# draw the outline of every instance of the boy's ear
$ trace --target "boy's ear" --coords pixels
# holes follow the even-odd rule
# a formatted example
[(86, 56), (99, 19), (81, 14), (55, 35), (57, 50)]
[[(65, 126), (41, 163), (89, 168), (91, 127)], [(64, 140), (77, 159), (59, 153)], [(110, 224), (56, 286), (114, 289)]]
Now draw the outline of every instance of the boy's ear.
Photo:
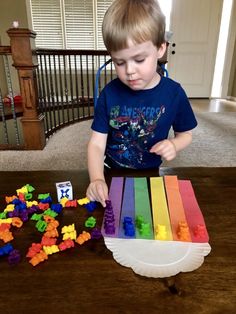
[(166, 43), (163, 43), (160, 47), (159, 49), (158, 47), (158, 59), (162, 58), (164, 55), (166, 51), (166, 47), (167, 47)]

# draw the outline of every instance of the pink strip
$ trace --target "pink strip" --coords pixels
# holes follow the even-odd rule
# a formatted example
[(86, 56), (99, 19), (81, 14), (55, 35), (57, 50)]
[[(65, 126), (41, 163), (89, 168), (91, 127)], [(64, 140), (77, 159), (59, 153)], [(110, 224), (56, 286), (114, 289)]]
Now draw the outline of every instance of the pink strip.
[(207, 231), (203, 215), (202, 214), (201, 210), (197, 202), (191, 182), (192, 181), (186, 180), (178, 180), (179, 184), (179, 188), (184, 208), (185, 212), (186, 219), (189, 227), (190, 235), (191, 233), (192, 242), (205, 243), (209, 241), (209, 237)]

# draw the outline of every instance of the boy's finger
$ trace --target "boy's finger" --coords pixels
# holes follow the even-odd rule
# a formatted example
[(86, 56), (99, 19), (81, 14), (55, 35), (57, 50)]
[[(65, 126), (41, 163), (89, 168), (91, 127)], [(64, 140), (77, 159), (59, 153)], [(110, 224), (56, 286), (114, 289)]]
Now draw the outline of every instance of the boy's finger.
[(95, 199), (94, 194), (90, 191), (89, 190), (86, 194), (86, 197), (91, 201), (95, 201)]
[(157, 153), (161, 150), (162, 146), (161, 143), (158, 143), (154, 145), (150, 150), (151, 153)]
[(105, 201), (106, 199), (103, 187), (100, 183), (97, 187), (97, 191), (100, 203), (101, 203), (104, 208), (106, 206)]

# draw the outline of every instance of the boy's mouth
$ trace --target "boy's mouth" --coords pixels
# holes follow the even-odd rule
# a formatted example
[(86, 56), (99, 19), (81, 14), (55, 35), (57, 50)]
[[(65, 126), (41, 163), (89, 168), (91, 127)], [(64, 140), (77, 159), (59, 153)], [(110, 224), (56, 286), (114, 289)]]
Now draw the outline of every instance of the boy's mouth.
[(137, 79), (135, 80), (128, 80), (128, 84), (131, 86), (137, 85), (139, 82), (139, 80)]

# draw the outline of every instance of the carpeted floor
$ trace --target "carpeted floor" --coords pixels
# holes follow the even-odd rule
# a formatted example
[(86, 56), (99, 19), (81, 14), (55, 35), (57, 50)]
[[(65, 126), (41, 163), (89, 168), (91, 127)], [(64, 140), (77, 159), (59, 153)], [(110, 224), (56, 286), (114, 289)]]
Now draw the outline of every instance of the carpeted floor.
[(165, 162), (162, 164), (166, 166), (181, 167), (201, 166), (206, 167), (236, 167), (236, 112), (214, 113), (207, 113), (195, 113), (198, 121), (198, 127), (193, 130), (193, 143), (183, 151), (182, 150), (172, 162)]
[[(86, 152), (86, 148), (91, 130), (90, 129), (91, 121), (85, 121), (70, 126), (63, 129), (54, 134), (48, 141), (46, 146), (43, 151), (0, 151), (0, 171), (10, 171), (23, 170), (27, 171), (40, 170), (70, 170), (87, 168)], [(236, 112), (212, 113), (195, 113), (199, 124), (193, 132), (193, 142), (188, 148), (178, 154), (177, 158), (170, 162), (164, 162), (162, 166), (185, 167), (196, 167), (200, 166), (207, 167), (236, 167)]]

